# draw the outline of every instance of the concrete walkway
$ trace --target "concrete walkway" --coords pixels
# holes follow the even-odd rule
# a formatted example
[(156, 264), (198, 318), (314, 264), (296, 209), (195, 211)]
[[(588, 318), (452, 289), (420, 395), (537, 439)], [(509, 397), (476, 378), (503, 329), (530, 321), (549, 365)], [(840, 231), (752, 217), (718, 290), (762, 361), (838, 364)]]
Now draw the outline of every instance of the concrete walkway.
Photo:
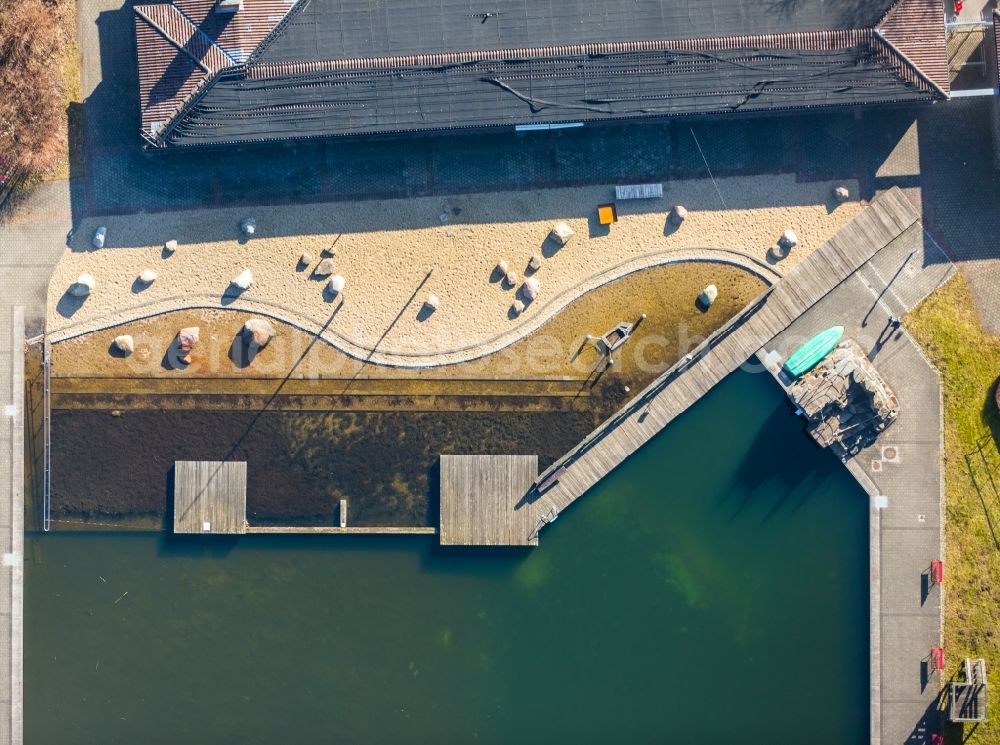
[(23, 742), (22, 654), (24, 474), (24, 336), (40, 333), (44, 325), (46, 289), (53, 267), (63, 250), (71, 223), (68, 182), (55, 182), (38, 187), (13, 217), (0, 224), (0, 375), (2, 382), (0, 405), (4, 407), (0, 430), (0, 587), (0, 745)]
[(870, 496), (871, 638), (871, 742), (880, 745), (930, 743), (930, 733), (940, 730), (936, 704), (944, 681), (929, 666), (930, 647), (942, 645), (942, 590), (927, 583), (931, 560), (943, 558), (943, 445), (941, 388), (938, 375), (908, 334), (890, 327), (889, 318), (904, 316), (954, 271), (918, 222), (887, 246), (764, 348), (759, 355), (774, 350), (784, 359), (804, 341), (823, 329), (839, 324), (865, 350), (900, 401), (900, 416), (874, 444), (846, 463)]

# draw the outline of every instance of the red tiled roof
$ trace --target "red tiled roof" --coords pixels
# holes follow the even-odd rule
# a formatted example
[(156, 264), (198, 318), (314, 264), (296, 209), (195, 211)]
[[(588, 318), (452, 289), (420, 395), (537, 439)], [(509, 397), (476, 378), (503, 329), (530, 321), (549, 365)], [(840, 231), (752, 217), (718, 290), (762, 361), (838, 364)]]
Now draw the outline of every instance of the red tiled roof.
[(216, 0), (173, 0), (176, 7), (238, 62), (243, 62), (260, 44), (295, 4), (297, 0), (244, 0), (244, 7), (236, 13), (219, 13), (214, 11)]
[(136, 13), (135, 22), (138, 50), (138, 71), (140, 95), (142, 130), (145, 135), (154, 136), (177, 113), (183, 102), (207, 80), (209, 74), (195, 62), (193, 58), (180, 52), (170, 40)]
[(135, 14), (142, 129), (144, 135), (154, 138), (160, 129), (174, 117), (188, 99), (219, 72), (242, 63), (261, 43), (294, 5), (297, 0), (243, 0), (243, 9), (233, 13), (215, 12), (216, 0), (176, 0), (173, 4), (166, 3), (135, 6)]
[(916, 77), (921, 78), (946, 97), (950, 92), (950, 84), (946, 37), (944, 32), (945, 14), (942, 0), (898, 0), (889, 10), (877, 26), (878, 31), (891, 48), (895, 50), (909, 66)]

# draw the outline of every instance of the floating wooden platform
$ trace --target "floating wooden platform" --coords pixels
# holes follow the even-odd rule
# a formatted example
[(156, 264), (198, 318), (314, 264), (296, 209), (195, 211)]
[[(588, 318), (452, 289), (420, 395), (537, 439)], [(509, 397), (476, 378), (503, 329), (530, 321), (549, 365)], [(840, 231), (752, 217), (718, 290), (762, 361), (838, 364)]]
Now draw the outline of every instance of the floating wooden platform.
[(440, 463), (440, 544), (445, 545), (522, 546), (537, 545), (537, 530), (531, 507), (523, 499), (531, 487), (538, 473), (537, 455), (441, 455)]
[(246, 530), (246, 502), (247, 462), (183, 461), (176, 461), (174, 482), (174, 533), (185, 534), (193, 533), (206, 534), (244, 534)]
[(556, 469), (565, 469), (543, 494), (533, 494), (532, 510), (536, 524), (551, 522), (556, 516), (731, 373), (753, 357), (755, 353), (863, 265), (877, 252), (894, 240), (918, 219), (913, 207), (897, 187), (878, 196), (872, 204), (723, 327), (633, 399), (539, 477), (539, 483), (545, 483)]

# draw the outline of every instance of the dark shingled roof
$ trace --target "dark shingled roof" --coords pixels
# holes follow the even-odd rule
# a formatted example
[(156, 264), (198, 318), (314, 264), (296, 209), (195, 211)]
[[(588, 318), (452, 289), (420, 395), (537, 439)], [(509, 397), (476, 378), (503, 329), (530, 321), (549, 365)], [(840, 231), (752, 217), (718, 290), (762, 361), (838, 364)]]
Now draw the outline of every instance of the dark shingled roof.
[[(947, 96), (948, 78), (942, 0), (903, 0), (868, 4), (822, 0), (776, 2), (644, 0), (494, 0), (481, 6), (474, 0), (387, 3), (369, 0), (247, 0), (229, 28), (240, 28), (242, 15), (252, 9), (262, 18), (253, 50), (222, 35), (210, 0), (175, 0), (208, 11), (197, 17), (185, 13), (197, 34), (161, 23), (154, 31), (170, 38), (175, 54), (142, 23), (172, 6), (136, 6), (144, 135), (156, 145), (212, 144), (366, 133), (430, 130), (736, 111), (752, 111), (883, 102), (924, 101)], [(180, 57), (197, 64), (188, 81), (168, 104), (154, 100), (150, 57), (166, 69)], [(265, 3), (290, 11), (260, 14)]]

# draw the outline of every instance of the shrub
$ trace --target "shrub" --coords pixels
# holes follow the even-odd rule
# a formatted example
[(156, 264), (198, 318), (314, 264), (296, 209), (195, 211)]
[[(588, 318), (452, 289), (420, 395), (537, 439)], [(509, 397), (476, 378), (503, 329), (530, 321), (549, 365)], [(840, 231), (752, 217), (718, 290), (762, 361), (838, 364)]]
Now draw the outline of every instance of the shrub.
[(40, 0), (21, 0), (0, 10), (0, 91), (4, 91), (0, 98), (0, 172), (13, 168), (30, 173), (40, 173), (55, 167), (64, 155), (66, 138), (65, 94), (61, 68), (63, 49), (67, 41), (50, 8)]

